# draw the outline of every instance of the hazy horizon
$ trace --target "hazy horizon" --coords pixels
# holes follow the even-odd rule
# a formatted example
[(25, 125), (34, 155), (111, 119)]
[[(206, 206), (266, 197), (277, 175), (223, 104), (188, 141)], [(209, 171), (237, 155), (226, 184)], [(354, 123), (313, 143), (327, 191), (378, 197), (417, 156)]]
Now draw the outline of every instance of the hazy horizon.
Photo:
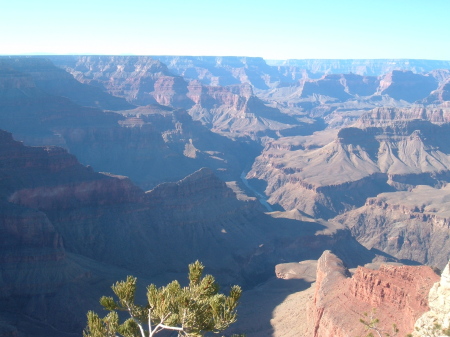
[(445, 42), (450, 32), (450, 27), (446, 24), (450, 1), (438, 0), (427, 3), (417, 0), (378, 1), (373, 2), (345, 0), (337, 2), (331, 0), (290, 2), (283, 0), (271, 5), (252, 0), (246, 2), (231, 0), (225, 3), (202, 0), (189, 1), (171, 0), (164, 3), (157, 1), (130, 0), (126, 2), (114, 0), (106, 1), (102, 0), (94, 1), (80, 0), (74, 3), (51, 0), (36, 1), (28, 0), (20, 0), (3, 4), (0, 16), (0, 29), (5, 33), (0, 38), (0, 55), (173, 55), (180, 56), (203, 55), (261, 57), (268, 60), (305, 59), (405, 59), (450, 60), (450, 48)]
[(207, 57), (205, 58), (214, 57), (227, 57), (250, 58), (260, 58), (267, 62), (276, 62), (294, 60), (321, 60), (325, 61), (330, 60), (330, 61), (337, 60), (362, 60), (360, 61), (369, 60), (381, 60), (379, 61), (388, 60), (395, 60), (428, 61), (437, 61), (450, 62), (450, 59), (429, 59), (407, 58), (308, 58), (286, 59), (269, 59), (259, 56), (233, 55), (178, 55), (156, 54), (106, 54), (84, 53), (60, 54), (40, 52), (38, 53), (8, 54), (0, 54), (0, 57), (4, 57), (13, 56), (11, 57), (20, 56), (26, 57), (29, 56), (122, 56), (127, 57), (125, 56), (143, 57), (147, 56), (151, 57), (154, 56), (161, 57), (165, 56), (170, 57), (200, 57), (198, 58)]

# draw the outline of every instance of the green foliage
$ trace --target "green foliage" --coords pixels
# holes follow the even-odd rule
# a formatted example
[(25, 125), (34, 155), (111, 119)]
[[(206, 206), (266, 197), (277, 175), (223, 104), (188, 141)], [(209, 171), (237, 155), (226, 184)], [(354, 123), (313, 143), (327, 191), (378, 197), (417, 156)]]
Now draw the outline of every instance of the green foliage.
[[(364, 318), (360, 318), (360, 322), (366, 327), (366, 331), (371, 331), (366, 335), (362, 337), (374, 337), (376, 336), (381, 337), (383, 336), (388, 337), (392, 337), (397, 336), (399, 330), (396, 324), (392, 324), (392, 332), (390, 333), (382, 330), (379, 326), (379, 319), (375, 317), (376, 313), (376, 309), (372, 309), (372, 312), (369, 314), (364, 312)], [(433, 337), (450, 336), (450, 327), (444, 329), (441, 324), (435, 323), (434, 325), (429, 327), (422, 327), (422, 329), (416, 328), (416, 332), (420, 332), (421, 336)], [(413, 337), (413, 334), (408, 334), (404, 337)]]
[[(193, 337), (202, 336), (207, 332), (219, 333), (227, 328), (236, 321), (237, 315), (236, 307), (242, 292), (240, 286), (233, 286), (228, 296), (219, 293), (219, 288), (213, 276), (209, 275), (202, 277), (204, 268), (205, 267), (198, 261), (189, 265), (189, 286), (181, 287), (178, 281), (174, 281), (165, 286), (159, 288), (152, 284), (147, 287), (147, 305), (143, 306), (135, 304), (136, 278), (129, 275), (126, 280), (117, 282), (112, 286), (113, 292), (118, 297), (117, 301), (110, 297), (101, 297), (100, 304), (111, 313), (101, 319), (95, 312), (88, 312), (87, 319), (87, 327), (83, 333), (84, 337), (108, 337), (113, 336), (136, 337), (151, 337), (163, 330), (170, 330), (177, 331), (179, 336)], [(117, 311), (123, 311), (128, 312), (130, 318), (120, 325)]]
[(374, 337), (376, 336), (381, 337), (383, 336), (388, 337), (392, 337), (397, 336), (399, 330), (396, 324), (392, 324), (392, 332), (390, 333), (383, 330), (378, 326), (380, 322), (378, 318), (376, 318), (376, 310), (377, 309), (373, 308), (370, 314), (366, 312), (363, 314), (364, 318), (361, 318), (360, 321), (365, 327), (367, 331), (371, 331), (366, 335), (363, 337)]

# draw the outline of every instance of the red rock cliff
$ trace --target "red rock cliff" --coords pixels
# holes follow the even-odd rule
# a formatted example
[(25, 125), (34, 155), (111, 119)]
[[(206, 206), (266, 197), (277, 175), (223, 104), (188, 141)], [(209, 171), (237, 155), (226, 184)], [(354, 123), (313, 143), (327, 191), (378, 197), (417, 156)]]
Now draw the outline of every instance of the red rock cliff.
[(376, 312), (375, 316), (380, 320), (379, 327), (389, 333), (393, 323), (397, 324), (400, 336), (411, 332), (418, 317), (428, 310), (428, 304), (427, 295), (430, 288), (439, 278), (429, 267), (423, 266), (418, 267), (382, 265), (377, 271), (360, 266), (351, 277), (349, 272), (344, 266), (341, 260), (329, 251), (325, 251), (318, 262), (315, 296), (309, 306), (309, 336), (320, 337), (338, 337), (363, 335), (365, 331), (363, 324), (359, 323), (360, 318), (364, 318), (363, 314), (375, 308)]

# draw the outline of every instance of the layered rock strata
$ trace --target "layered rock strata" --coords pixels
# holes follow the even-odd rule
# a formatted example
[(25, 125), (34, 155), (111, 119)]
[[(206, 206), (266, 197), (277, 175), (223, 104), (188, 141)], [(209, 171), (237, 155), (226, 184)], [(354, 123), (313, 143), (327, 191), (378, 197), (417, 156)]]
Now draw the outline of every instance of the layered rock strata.
[[(416, 319), (428, 310), (427, 299), (427, 294), (432, 285), (439, 277), (428, 267), (393, 266), (383, 265), (377, 270), (373, 270), (362, 267), (358, 267), (352, 275), (339, 258), (330, 252), (325, 250), (318, 263), (314, 297), (309, 309), (309, 319), (310, 329), (307, 336), (324, 337), (337, 337), (363, 335), (365, 331), (364, 325), (359, 322), (360, 318), (370, 320), (372, 309), (376, 309), (375, 315), (380, 321), (376, 328), (391, 334), (392, 324), (396, 324), (399, 330), (399, 334), (403, 335), (412, 331)], [(363, 316), (366, 311), (369, 317)]]
[(444, 182), (449, 181), (450, 173), (450, 149), (445, 139), (449, 128), (448, 124), (437, 125), (426, 121), (397, 121), (383, 127), (355, 128), (343, 128), (337, 132), (333, 131), (319, 132), (313, 136), (284, 138), (267, 144), (262, 154), (256, 159), (251, 171), (246, 175), (248, 179), (254, 178), (265, 181), (267, 185), (265, 192), (269, 197), (269, 203), (278, 203), (288, 210), (296, 208), (315, 217), (329, 218), (352, 208), (362, 206), (367, 198), (383, 192), (408, 189), (420, 184), (439, 186)]
[[(80, 105), (110, 110), (128, 109), (134, 107), (121, 98), (109, 95), (97, 87), (89, 85), (83, 85), (72, 76), (61, 68), (57, 67), (47, 59), (35, 57), (0, 57), (0, 90), (9, 88), (12, 86), (18, 88), (18, 81), (15, 85), (11, 85), (11, 81), (16, 81), (16, 79), (26, 76), (30, 84), (51, 95), (65, 97)], [(27, 91), (21, 93), (27, 95)], [(8, 98), (2, 95), (2, 99)], [(9, 96), (13, 93), (9, 92)], [(23, 89), (24, 86), (20, 85)]]
[(450, 191), (450, 184), (440, 188), (435, 188), (428, 186), (419, 186), (410, 191), (381, 194), (374, 198), (369, 198), (363, 207), (348, 212), (334, 219), (339, 222), (348, 226), (359, 242), (369, 249), (377, 249), (404, 260), (418, 262), (443, 269), (450, 257), (450, 244), (449, 240), (450, 228), (450, 219), (448, 195)]
[(380, 81), (379, 94), (384, 95), (388, 95), (397, 100), (404, 100), (410, 103), (424, 99), (429, 96), (432, 91), (437, 89), (439, 84), (437, 79), (430, 75), (415, 74), (411, 71), (402, 71), (394, 70), (384, 76), (382, 80)]
[[(374, 255), (356, 242), (347, 229), (322, 223), (300, 221), (279, 214), (273, 216), (263, 213), (259, 204), (253, 198), (238, 198), (232, 190), (209, 169), (202, 169), (178, 182), (161, 184), (145, 194), (125, 177), (97, 173), (81, 164), (63, 149), (52, 147), (28, 147), (12, 139), (11, 134), (1, 131), (0, 136), (0, 195), (1, 199), (0, 230), (3, 239), (0, 243), (0, 268), (4, 277), (0, 280), (1, 311), (13, 318), (5, 320), (21, 331), (33, 330), (37, 321), (61, 331), (61, 335), (81, 329), (85, 323), (85, 314), (99, 294), (104, 293), (115, 278), (126, 273), (159, 280), (166, 280), (167, 275), (185, 274), (186, 265), (199, 258), (222, 284), (238, 283), (247, 288), (264, 281), (273, 274), (274, 264), (296, 258), (317, 259), (324, 249), (333, 249), (352, 266), (371, 261)], [(87, 298), (80, 297), (72, 298), (74, 293), (87, 294)], [(110, 283), (103, 288), (106, 279)]]

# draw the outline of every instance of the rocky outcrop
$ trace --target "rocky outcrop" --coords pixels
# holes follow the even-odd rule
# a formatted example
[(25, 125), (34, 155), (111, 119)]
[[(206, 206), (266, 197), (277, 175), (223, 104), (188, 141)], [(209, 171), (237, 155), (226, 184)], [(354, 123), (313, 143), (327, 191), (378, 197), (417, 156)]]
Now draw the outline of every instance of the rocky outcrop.
[(188, 91), (188, 85), (186, 81), (181, 77), (165, 76), (161, 76), (156, 81), (154, 85), (154, 90), (152, 94), (155, 99), (159, 104), (167, 106), (180, 107), (188, 109), (193, 105), (193, 102), (186, 96)]
[(425, 98), (430, 95), (430, 93), (438, 87), (438, 81), (433, 77), (429, 75), (425, 75), (415, 74), (411, 71), (402, 71), (394, 70), (386, 75), (380, 82), (379, 94), (384, 95), (388, 95), (397, 100), (404, 100), (411, 103)]
[(373, 95), (376, 91), (379, 81), (376, 77), (365, 77), (354, 74), (330, 74), (319, 79), (313, 80), (308, 79), (301, 81), (300, 88), (301, 92), (300, 97), (306, 97), (316, 95), (321, 95), (342, 101), (348, 100), (350, 98), (355, 95), (360, 96), (368, 96)]
[(450, 101), (450, 79), (446, 79), (435, 91), (431, 92), (430, 96), (425, 99), (424, 98), (424, 103), (429, 104), (441, 104)]
[(418, 267), (382, 265), (377, 271), (358, 266), (352, 276), (340, 259), (329, 251), (325, 251), (318, 262), (315, 290), (314, 296), (309, 308), (309, 331), (308, 336), (323, 337), (334, 337), (360, 335), (364, 334), (365, 328), (359, 321), (360, 317), (365, 319), (364, 312), (371, 313), (372, 309), (376, 309), (375, 315), (380, 321), (378, 328), (389, 333), (394, 322), (397, 326), (401, 336), (411, 331), (417, 318), (424, 312), (428, 310), (427, 299), (428, 290), (439, 277), (428, 267)]
[[(194, 122), (185, 111), (154, 105), (125, 111), (121, 114), (102, 111), (98, 109), (82, 107), (63, 97), (51, 95), (39, 87), (34, 78), (33, 67), (25, 68), (28, 58), (23, 58), (14, 63), (24, 72), (10, 70), (2, 82), (0, 110), (0, 126), (13, 133), (15, 138), (29, 145), (40, 146), (62, 146), (75, 155), (82, 163), (90, 165), (97, 170), (127, 176), (145, 189), (149, 189), (164, 181), (178, 180), (203, 167), (213, 168), (226, 180), (236, 180), (259, 148), (259, 146), (235, 142), (212, 132), (198, 122)], [(161, 99), (173, 100), (171, 85), (161, 83)], [(46, 60), (37, 58), (38, 63), (51, 64)], [(160, 77), (169, 80), (172, 84), (174, 77)], [(81, 88), (88, 86), (75, 81)], [(51, 66), (59, 72), (64, 70)], [(68, 92), (74, 88), (67, 87)], [(24, 66), (19, 67), (23, 60)]]
[[(422, 336), (427, 336), (448, 335), (450, 327), (450, 264), (447, 264), (441, 276), (441, 280), (433, 285), (429, 293), (428, 299), (430, 310), (422, 315), (416, 322), (413, 336), (419, 337)], [(448, 332), (443, 334), (442, 330), (446, 330)]]
[[(110, 110), (115, 110), (128, 109), (134, 107), (128, 103), (124, 99), (107, 94), (97, 87), (81, 84), (68, 73), (62, 69), (57, 67), (47, 59), (35, 57), (0, 57), (0, 84), (0, 90), (10, 88), (11, 84), (10, 81), (22, 78), (28, 76), (28, 88), (31, 83), (39, 89), (51, 95), (65, 97), (82, 106), (92, 107)], [(11, 72), (16, 72), (12, 78)], [(11, 91), (7, 94), (11, 97)], [(8, 85), (4, 81), (9, 81)]]
[[(372, 254), (355, 241), (347, 229), (314, 222), (304, 222), (281, 216), (273, 216), (263, 213), (259, 204), (253, 198), (238, 198), (232, 190), (209, 169), (203, 169), (178, 182), (162, 184), (145, 193), (123, 177), (97, 173), (77, 162), (74, 156), (62, 149), (51, 147), (28, 147), (13, 140), (10, 133), (0, 132), (0, 195), (1, 199), (0, 232), (4, 241), (0, 242), (0, 268), (4, 277), (0, 283), (0, 300), (10, 304), (1, 308), (11, 308), (15, 317), (29, 316), (67, 331), (81, 330), (88, 307), (101, 289), (95, 287), (120, 274), (136, 274), (157, 279), (168, 273), (184, 273), (187, 264), (199, 258), (222, 284), (238, 283), (248, 288), (267, 279), (273, 272), (274, 266), (280, 262), (297, 258), (318, 258), (325, 248), (334, 249), (351, 265), (372, 260)], [(70, 300), (74, 293), (89, 294), (89, 299)], [(25, 331), (35, 325), (31, 322), (29, 326), (18, 330)], [(120, 273), (112, 272), (123, 267)]]
[(190, 87), (189, 97), (198, 103), (189, 110), (194, 120), (198, 120), (210, 128), (215, 132), (234, 139), (240, 137), (245, 138), (249, 137), (257, 141), (266, 136), (277, 138), (284, 132), (288, 132), (304, 124), (294, 118), (283, 113), (279, 109), (267, 106), (264, 102), (254, 95), (252, 88), (249, 84), (245, 84), (225, 87), (214, 87), (210, 86), (201, 91), (197, 84), (193, 83)]
[[(30, 145), (52, 145), (65, 146), (65, 140), (57, 130), (63, 127), (79, 128), (88, 125), (92, 127), (115, 125), (122, 118), (116, 114), (104, 112), (100, 109), (83, 107), (75, 103), (67, 97), (77, 100), (77, 96), (81, 96), (87, 100), (91, 99), (103, 107), (105, 102), (101, 97), (89, 93), (92, 88), (77, 81), (64, 71), (52, 65), (49, 61), (43, 58), (0, 58), (0, 80), (1, 84), (0, 95), (2, 97), (0, 105), (0, 124), (3, 129), (13, 132), (16, 138), (26, 142)], [(103, 95), (115, 100), (118, 98), (106, 94), (93, 87)], [(131, 107), (125, 101), (125, 105), (117, 105), (116, 108)], [(87, 105), (95, 105), (88, 102), (80, 102)], [(65, 80), (72, 83), (67, 84)], [(54, 91), (50, 85), (55, 87)], [(61, 87), (61, 91), (56, 90)]]
[(385, 127), (395, 122), (417, 120), (425, 120), (437, 124), (448, 123), (450, 120), (450, 111), (447, 107), (422, 107), (400, 108), (385, 107), (377, 108), (371, 110), (362, 115), (354, 125), (360, 128), (377, 127)]
[(433, 188), (429, 186), (419, 186), (410, 191), (381, 194), (375, 198), (369, 198), (363, 207), (348, 212), (336, 218), (339, 223), (347, 225), (359, 242), (369, 249), (378, 249), (396, 257), (408, 261), (413, 261), (441, 268), (445, 266), (450, 257), (449, 235), (450, 231), (450, 215), (448, 211), (449, 207), (447, 198), (450, 190), (449, 184), (441, 188)]
[(280, 83), (292, 83), (295, 79), (296, 75), (283, 73), (275, 67), (270, 67), (261, 57), (236, 57), (232, 56), (228, 57), (202, 56), (198, 57), (194, 56), (152, 56), (165, 64), (174, 73), (188, 79), (199, 80), (203, 85), (214, 86), (226, 86), (247, 83), (259, 89), (266, 89), (274, 86)]
[(257, 159), (247, 177), (267, 181), (265, 192), (269, 197), (269, 203), (278, 203), (288, 210), (296, 208), (313, 216), (329, 218), (349, 209), (363, 205), (366, 198), (384, 192), (407, 189), (422, 184), (437, 186), (449, 180), (450, 158), (450, 149), (444, 140), (449, 124), (436, 125), (426, 121), (399, 121), (384, 127), (359, 129), (354, 127), (341, 129), (337, 134), (330, 131), (318, 133), (311, 137), (294, 137), (271, 142)]
[(306, 59), (301, 60), (293, 59), (279, 61), (268, 61), (268, 64), (272, 65), (297, 67), (301, 69), (305, 69), (314, 74), (347, 74), (352, 73), (360, 75), (373, 76), (378, 76), (383, 75), (394, 70), (407, 70), (416, 73), (420, 73), (429, 72), (435, 69), (446, 69), (450, 68), (450, 61), (403, 59), (349, 59), (345, 60), (333, 59), (328, 60)]
[(155, 99), (152, 94), (155, 89), (155, 82), (161, 77), (172, 75), (165, 65), (149, 56), (50, 56), (49, 58), (58, 66), (64, 69), (80, 82), (92, 85), (101, 89), (115, 96), (122, 97), (132, 104), (145, 105), (156, 103)]

